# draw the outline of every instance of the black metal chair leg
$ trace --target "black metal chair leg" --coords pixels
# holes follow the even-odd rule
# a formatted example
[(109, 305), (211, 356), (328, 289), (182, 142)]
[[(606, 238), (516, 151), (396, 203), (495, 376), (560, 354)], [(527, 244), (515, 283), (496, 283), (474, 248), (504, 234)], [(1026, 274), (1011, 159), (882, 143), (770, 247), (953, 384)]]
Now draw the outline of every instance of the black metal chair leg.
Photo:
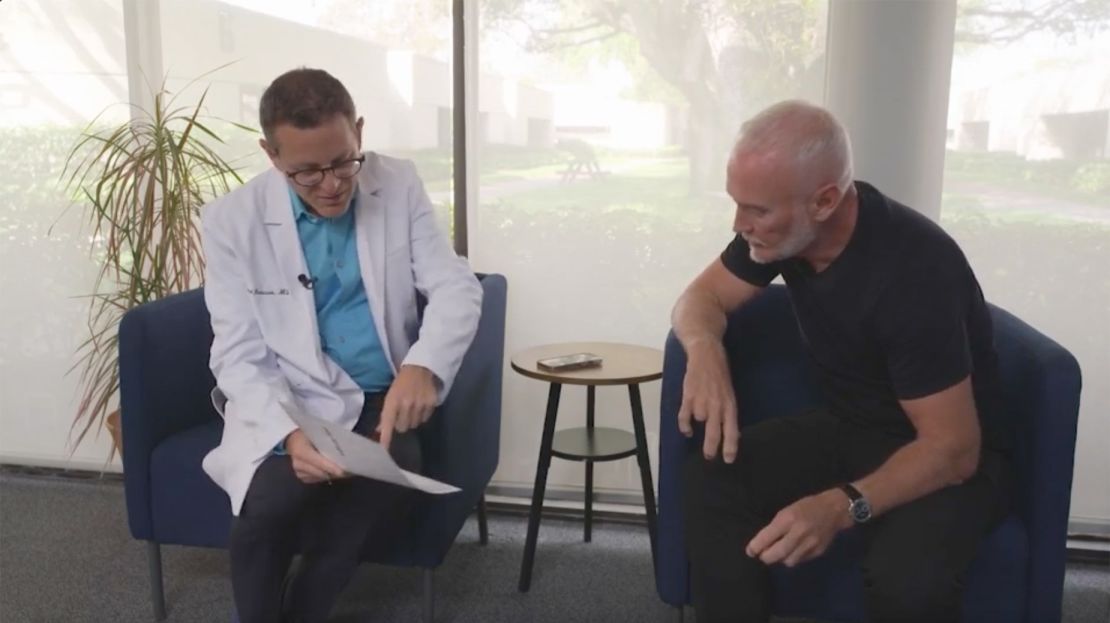
[(147, 541), (147, 552), (150, 582), (151, 598), (155, 618), (158, 622), (166, 619), (166, 614), (163, 587), (160, 545), (152, 541)]
[(434, 575), (434, 569), (426, 567), (423, 571), (423, 611), (423, 619), (424, 623), (434, 623), (434, 587), (433, 583)]
[(485, 498), (483, 493), (479, 500), (477, 510), (479, 535), (480, 539), (480, 544), (484, 545), (488, 544), (488, 534), (487, 511)]

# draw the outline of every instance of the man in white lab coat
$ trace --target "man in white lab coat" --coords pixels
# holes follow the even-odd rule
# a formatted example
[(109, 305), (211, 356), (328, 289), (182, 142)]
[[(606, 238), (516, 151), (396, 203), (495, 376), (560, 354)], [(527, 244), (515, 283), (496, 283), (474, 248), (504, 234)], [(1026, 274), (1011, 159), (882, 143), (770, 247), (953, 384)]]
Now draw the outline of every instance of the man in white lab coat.
[[(475, 332), (481, 306), (481, 288), (465, 261), (457, 257), (436, 224), (430, 202), (412, 163), (361, 150), (362, 125), (349, 94), (340, 82), (322, 70), (296, 69), (277, 78), (264, 93), (260, 102), (261, 144), (274, 167), (206, 207), (201, 216), (207, 266), (205, 296), (214, 332), (210, 363), (218, 384), (213, 398), (226, 419), (221, 444), (204, 459), (204, 469), (228, 494), (234, 516), (230, 545), (232, 586), (241, 621), (323, 621), (354, 570), (365, 543), (387, 540), (402, 525), (413, 494), (393, 485), (348, 476), (318, 452), (287, 413), (299, 410), (381, 440), (404, 469), (419, 470), (421, 452), (413, 430), (425, 422), (446, 395)], [(297, 573), (288, 572), (297, 549), (304, 554)], [(417, 307), (417, 293), (428, 299), (421, 321)]]

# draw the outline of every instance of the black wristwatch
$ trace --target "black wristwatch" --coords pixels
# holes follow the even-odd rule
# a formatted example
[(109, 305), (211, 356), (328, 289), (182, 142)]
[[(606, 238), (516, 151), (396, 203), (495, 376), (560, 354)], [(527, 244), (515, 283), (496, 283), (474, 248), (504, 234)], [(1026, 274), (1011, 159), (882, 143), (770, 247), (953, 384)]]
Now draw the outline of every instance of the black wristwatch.
[(850, 501), (848, 509), (849, 514), (855, 523), (860, 524), (868, 522), (872, 517), (872, 510), (870, 505), (866, 498), (850, 483), (840, 484), (840, 488), (849, 497)]

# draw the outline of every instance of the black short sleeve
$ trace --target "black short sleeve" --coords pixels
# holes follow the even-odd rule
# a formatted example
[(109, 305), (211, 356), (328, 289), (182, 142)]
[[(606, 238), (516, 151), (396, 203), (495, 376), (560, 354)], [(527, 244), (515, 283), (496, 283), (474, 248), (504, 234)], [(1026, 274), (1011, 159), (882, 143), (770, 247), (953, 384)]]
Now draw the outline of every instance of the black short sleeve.
[(878, 335), (886, 359), (887, 369), (896, 396), (901, 400), (921, 398), (951, 387), (972, 373), (973, 367), (966, 312), (967, 300), (964, 289), (956, 285), (964, 282), (945, 277), (946, 270), (934, 270), (912, 284), (901, 284), (887, 292), (877, 318)]
[(737, 235), (721, 254), (720, 258), (725, 267), (736, 276), (756, 286), (765, 287), (781, 272), (777, 263), (760, 264), (751, 259), (749, 245), (741, 236)]

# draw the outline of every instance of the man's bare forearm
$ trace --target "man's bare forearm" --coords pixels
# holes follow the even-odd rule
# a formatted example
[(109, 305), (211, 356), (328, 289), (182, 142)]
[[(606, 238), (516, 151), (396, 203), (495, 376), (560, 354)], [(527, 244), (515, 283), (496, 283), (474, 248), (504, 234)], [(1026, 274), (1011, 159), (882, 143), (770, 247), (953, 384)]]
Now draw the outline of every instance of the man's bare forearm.
[(887, 459), (885, 463), (872, 473), (856, 482), (856, 486), (867, 498), (876, 516), (909, 502), (951, 485), (957, 484), (970, 477), (974, 470), (969, 471), (966, 466), (977, 463), (978, 452), (974, 457), (966, 456), (967, 452), (944, 448), (920, 440), (916, 440), (902, 447)]
[(869, 500), (874, 514), (879, 514), (948, 486), (958, 484), (973, 476), (978, 467), (981, 444), (981, 435), (970, 376), (946, 389), (924, 397), (901, 401), (902, 406), (917, 431), (915, 440), (898, 449), (875, 471), (858, 482), (857, 486)]
[(706, 344), (720, 344), (727, 325), (727, 316), (719, 300), (713, 294), (697, 288), (689, 288), (679, 298), (672, 312), (672, 325), (676, 336), (688, 354), (691, 349)]

